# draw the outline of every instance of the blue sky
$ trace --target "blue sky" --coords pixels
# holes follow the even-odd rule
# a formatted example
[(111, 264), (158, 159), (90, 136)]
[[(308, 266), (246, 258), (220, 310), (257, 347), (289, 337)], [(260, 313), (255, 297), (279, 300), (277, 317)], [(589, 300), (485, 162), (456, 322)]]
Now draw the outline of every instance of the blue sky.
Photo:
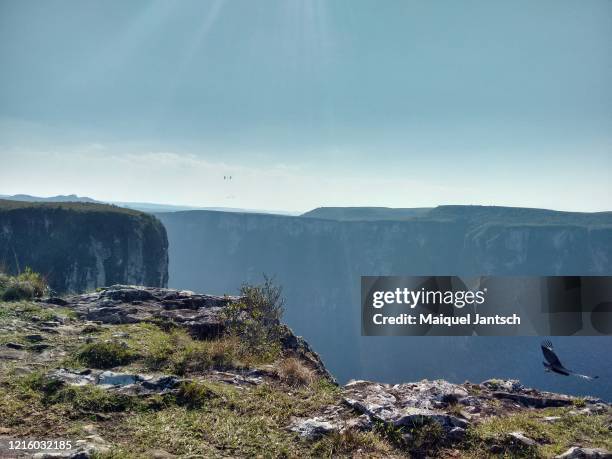
[(429, 206), (448, 203), (513, 205), (571, 210), (612, 210), (612, 2), (608, 0), (448, 1), (277, 0), (147, 1), (1, 1), (0, 11), (0, 194), (26, 193), (44, 195), (75, 193), (110, 200), (277, 209), (298, 211), (324, 205)]

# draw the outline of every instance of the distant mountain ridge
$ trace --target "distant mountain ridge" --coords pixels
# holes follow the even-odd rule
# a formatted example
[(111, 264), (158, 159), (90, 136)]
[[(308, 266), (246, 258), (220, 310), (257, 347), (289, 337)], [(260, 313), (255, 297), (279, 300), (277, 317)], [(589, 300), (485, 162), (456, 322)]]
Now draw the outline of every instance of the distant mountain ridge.
[(544, 209), (497, 206), (467, 205), (440, 205), (435, 207), (425, 208), (352, 207), (320, 207), (307, 212), (300, 216), (305, 217), (341, 221), (393, 221), (464, 220), (479, 224), (503, 223), (508, 224), (612, 224), (612, 212), (573, 212)]
[(74, 194), (66, 195), (60, 195), (49, 197), (41, 197), (24, 194), (19, 194), (15, 195), (0, 195), (0, 199), (10, 200), (14, 201), (33, 202), (84, 202), (95, 203), (100, 202), (88, 197), (80, 197)]
[(162, 212), (189, 211), (190, 210), (203, 210), (227, 212), (254, 213), (274, 214), (283, 215), (297, 215), (297, 213), (291, 212), (272, 210), (249, 209), (222, 207), (208, 207), (181, 205), (165, 204), (142, 202), (104, 201), (96, 200), (89, 197), (81, 197), (75, 194), (46, 197), (41, 197), (24, 194), (18, 194), (16, 195), (0, 195), (0, 199), (24, 202), (84, 202), (106, 204), (111, 204), (117, 206), (149, 213)]

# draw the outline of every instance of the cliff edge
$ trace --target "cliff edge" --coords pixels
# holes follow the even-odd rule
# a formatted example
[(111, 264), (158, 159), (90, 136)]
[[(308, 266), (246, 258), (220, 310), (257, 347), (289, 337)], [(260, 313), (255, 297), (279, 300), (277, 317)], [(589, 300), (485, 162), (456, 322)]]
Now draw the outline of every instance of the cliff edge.
[(528, 388), (513, 380), (490, 380), (479, 383), (453, 384), (439, 379), (393, 385), (367, 381), (352, 381), (340, 388), (314, 351), (288, 328), (268, 314), (276, 296), (262, 288), (250, 288), (242, 296), (216, 296), (178, 290), (117, 285), (86, 294), (0, 304), (0, 446), (12, 439), (35, 438), (73, 439), (71, 451), (26, 451), (22, 457), (116, 457), (127, 458), (154, 457), (507, 457), (610, 458), (612, 410), (608, 402), (594, 398), (577, 398)]
[(114, 206), (91, 203), (37, 203), (0, 200), (0, 268), (10, 274), (22, 272), (28, 267), (42, 274), (52, 289), (60, 293), (89, 291), (101, 286), (119, 283), (139, 284), (166, 287), (168, 280), (168, 242), (165, 227), (154, 217), (147, 214)]

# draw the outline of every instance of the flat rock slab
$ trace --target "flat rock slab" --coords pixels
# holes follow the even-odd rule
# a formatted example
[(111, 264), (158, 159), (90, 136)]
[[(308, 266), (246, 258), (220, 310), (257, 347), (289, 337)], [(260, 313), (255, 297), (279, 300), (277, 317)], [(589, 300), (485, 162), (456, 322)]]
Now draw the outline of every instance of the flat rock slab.
[(190, 291), (158, 288), (120, 285), (114, 285), (89, 294), (67, 296), (63, 299), (51, 298), (41, 301), (50, 305), (60, 305), (74, 310), (81, 320), (110, 324), (121, 324), (156, 321), (160, 320), (176, 324), (187, 329), (195, 336), (199, 338), (206, 338), (213, 337), (223, 332), (224, 328), (224, 321), (221, 314), (223, 308), (230, 304), (240, 301), (242, 297), (199, 294)]
[(59, 369), (52, 372), (48, 375), (49, 378), (60, 381), (66, 384), (78, 386), (93, 385), (97, 386), (101, 388), (115, 391), (129, 395), (139, 395), (164, 394), (172, 392), (176, 389), (182, 380), (175, 376), (171, 375), (146, 375), (95, 370), (87, 370), (80, 372), (76, 372), (64, 369)]
[(451, 402), (455, 402), (469, 395), (463, 387), (443, 381), (422, 381), (418, 383), (391, 385), (362, 381), (351, 381), (345, 387), (344, 402), (357, 411), (366, 415), (373, 419), (398, 427), (404, 426), (415, 427), (431, 421), (438, 423), (448, 432), (457, 427), (464, 429), (468, 426), (468, 421), (453, 415), (444, 412), (441, 408)]

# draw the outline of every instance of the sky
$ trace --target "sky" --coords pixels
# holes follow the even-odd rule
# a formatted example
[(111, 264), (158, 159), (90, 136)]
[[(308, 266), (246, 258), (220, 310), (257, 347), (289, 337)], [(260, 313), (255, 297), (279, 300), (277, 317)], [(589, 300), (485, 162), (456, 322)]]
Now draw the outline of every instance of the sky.
[(182, 0), (103, 0), (0, 0), (0, 194), (23, 193), (42, 196), (74, 193), (102, 200), (303, 211), (321, 206), (427, 207), (442, 204), (486, 204), (587, 211), (612, 210), (612, 0), (483, 0), (479, 1), (407, 0)]

